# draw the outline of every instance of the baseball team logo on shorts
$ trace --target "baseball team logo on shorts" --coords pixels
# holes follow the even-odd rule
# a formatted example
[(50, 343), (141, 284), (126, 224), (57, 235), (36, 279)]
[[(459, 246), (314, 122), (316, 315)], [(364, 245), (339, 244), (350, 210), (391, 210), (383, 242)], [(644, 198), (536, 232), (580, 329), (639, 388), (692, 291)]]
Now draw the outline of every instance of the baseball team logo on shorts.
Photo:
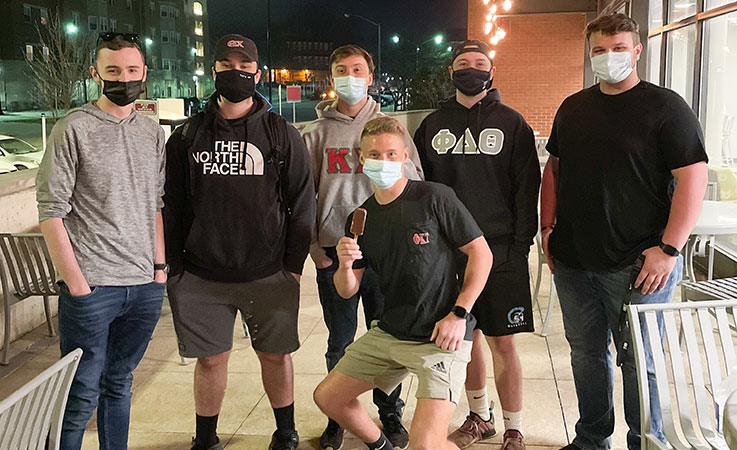
[(524, 314), (525, 308), (523, 307), (517, 307), (510, 309), (507, 315), (508, 321), (509, 322), (507, 326), (509, 328), (514, 328), (527, 325)]

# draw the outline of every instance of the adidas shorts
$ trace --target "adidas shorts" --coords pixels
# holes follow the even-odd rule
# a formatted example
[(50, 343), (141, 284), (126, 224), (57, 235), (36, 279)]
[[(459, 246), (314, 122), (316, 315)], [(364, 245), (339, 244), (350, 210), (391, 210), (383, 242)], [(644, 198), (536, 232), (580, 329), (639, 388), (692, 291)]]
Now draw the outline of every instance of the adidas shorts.
[(378, 321), (374, 321), (370, 330), (356, 341), (347, 347), (345, 354), (333, 369), (352, 378), (371, 383), (386, 393), (393, 391), (410, 372), (418, 376), (417, 398), (443, 399), (456, 404), (463, 393), (467, 365), (470, 360), (472, 341), (464, 341), (460, 349), (456, 351), (442, 350), (433, 343), (400, 340), (385, 332), (377, 326)]

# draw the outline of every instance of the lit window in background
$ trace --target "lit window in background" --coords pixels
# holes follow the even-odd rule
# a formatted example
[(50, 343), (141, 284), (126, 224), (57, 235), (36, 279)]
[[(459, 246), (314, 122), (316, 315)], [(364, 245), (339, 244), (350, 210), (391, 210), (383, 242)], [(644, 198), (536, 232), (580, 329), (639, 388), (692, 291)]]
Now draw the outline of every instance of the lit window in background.
[(193, 3), (193, 9), (194, 15), (201, 16), (203, 15), (203, 10), (202, 3), (196, 1), (194, 2)]
[(195, 21), (195, 27), (194, 31), (196, 35), (201, 36), (203, 36), (203, 25), (202, 21)]

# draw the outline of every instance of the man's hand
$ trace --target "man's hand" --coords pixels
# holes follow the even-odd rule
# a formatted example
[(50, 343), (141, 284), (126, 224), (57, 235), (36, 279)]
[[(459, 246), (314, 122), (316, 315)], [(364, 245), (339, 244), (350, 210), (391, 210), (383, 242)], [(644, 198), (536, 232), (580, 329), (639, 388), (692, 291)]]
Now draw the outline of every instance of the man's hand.
[(71, 285), (67, 284), (67, 285), (69, 292), (72, 296), (79, 297), (87, 295), (91, 293), (91, 289), (89, 285), (85, 282), (84, 284), (80, 286), (76, 286), (72, 287)]
[(441, 320), (436, 323), (430, 339), (439, 347), (444, 350), (456, 351), (460, 348), (466, 333), (466, 319), (460, 318), (451, 312)]
[(553, 230), (552, 228), (547, 228), (541, 232), (542, 249), (547, 263), (551, 272), (554, 273), (554, 266), (552, 258), (550, 254), (548, 244), (549, 246), (549, 237)]
[(154, 281), (160, 283), (166, 283), (168, 276), (163, 270), (155, 270), (154, 273)]
[(317, 269), (323, 269), (329, 267), (333, 264), (333, 260), (328, 256), (324, 254), (318, 258), (314, 261), (314, 263)]
[(291, 276), (293, 276), (298, 283), (300, 283), (301, 277), (301, 275), (294, 273), (290, 272)]
[(657, 246), (646, 249), (643, 253), (645, 259), (643, 267), (635, 281), (634, 288), (641, 288), (642, 295), (648, 295), (656, 291), (664, 288), (675, 265), (677, 257), (667, 255)]
[(339, 263), (342, 268), (347, 268), (349, 269), (353, 267), (353, 262), (362, 258), (362, 253), (355, 239), (344, 237), (340, 239), (336, 248)]

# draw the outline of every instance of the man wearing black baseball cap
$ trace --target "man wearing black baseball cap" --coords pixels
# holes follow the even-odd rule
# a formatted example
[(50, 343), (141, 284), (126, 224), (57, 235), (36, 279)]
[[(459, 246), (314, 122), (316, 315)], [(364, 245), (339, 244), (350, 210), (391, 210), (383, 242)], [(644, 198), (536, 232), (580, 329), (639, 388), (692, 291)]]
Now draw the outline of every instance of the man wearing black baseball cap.
[[(489, 47), (481, 41), (467, 40), (454, 49), (449, 70), (457, 95), (440, 105), (440, 109), (427, 117), (416, 132), (415, 141), (427, 180), (444, 183), (452, 187), (480, 226), (494, 255), (494, 264), (486, 286), (472, 310), (478, 321), (474, 336), (472, 359), (467, 368), (466, 389), (470, 412), (464, 424), (449, 436), (449, 440), (462, 449), (496, 434), (486, 387), (486, 365), (482, 346), (485, 336), (492, 353), (496, 386), (502, 408), (505, 428), (502, 450), (520, 450), (525, 449), (521, 432), (522, 388), (522, 373), (513, 334), (534, 331), (527, 258), (537, 228), (537, 210), (540, 171), (532, 129), (518, 112), (501, 103), (500, 91), (491, 88), (495, 71)], [(458, 267), (462, 275), (465, 262)]]
[(181, 356), (197, 359), (194, 382), (197, 433), (192, 446), (193, 450), (222, 450), (216, 431), (217, 422), (227, 382), (227, 366), (231, 348), (236, 311), (240, 311), (251, 332), (251, 342), (260, 362), (264, 387), (274, 412), (277, 428), (272, 437), (269, 450), (295, 450), (299, 444), (294, 419), (293, 370), (290, 354), (299, 348), (297, 318), (299, 307), (300, 275), (309, 249), (316, 207), (309, 155), (297, 130), (270, 110), (270, 106), (254, 89), (260, 78), (257, 49), (253, 41), (241, 35), (231, 34), (222, 37), (217, 43), (212, 71), (216, 89), (204, 112), (192, 117), (173, 133), (167, 144), (167, 168), (164, 219), (168, 255), (171, 259), (171, 277), (167, 287)]

